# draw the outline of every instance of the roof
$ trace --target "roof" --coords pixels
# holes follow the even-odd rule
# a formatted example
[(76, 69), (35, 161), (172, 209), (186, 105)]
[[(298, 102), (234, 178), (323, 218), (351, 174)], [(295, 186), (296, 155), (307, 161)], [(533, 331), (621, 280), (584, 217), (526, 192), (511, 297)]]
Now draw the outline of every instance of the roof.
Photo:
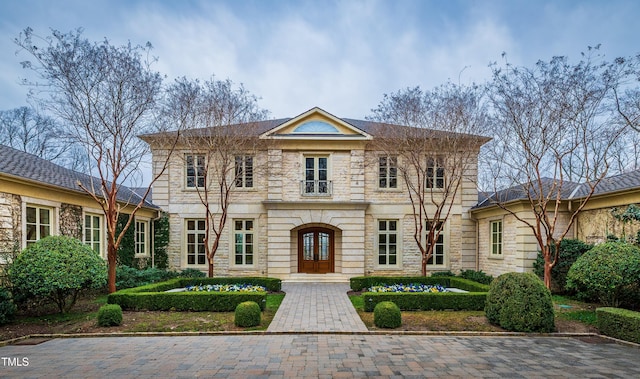
[[(640, 190), (640, 170), (636, 170), (630, 172), (616, 175), (604, 178), (596, 185), (595, 190), (592, 196), (597, 196), (636, 189)], [(528, 186), (530, 191), (534, 196), (538, 186), (529, 186), (521, 184), (489, 194), (480, 192), (478, 196), (478, 202), (472, 209), (476, 209), (493, 206), (497, 202), (506, 203), (508, 202), (527, 199), (526, 192)], [(586, 183), (578, 183), (565, 181), (562, 186), (561, 200), (576, 200), (586, 197), (590, 191), (590, 186)], [(543, 190), (547, 194), (553, 187), (554, 179), (548, 178), (541, 178)]]
[[(4, 145), (0, 145), (0, 175), (5, 175), (28, 180), (34, 182), (80, 193), (85, 194), (87, 193), (80, 188), (79, 182), (91, 189), (92, 184), (97, 187), (100, 183), (100, 179), (75, 171), (66, 168), (39, 157)], [(138, 203), (142, 197), (126, 186), (120, 186), (118, 193), (118, 201), (125, 203)], [(145, 200), (144, 206), (150, 208), (158, 208), (150, 202)]]

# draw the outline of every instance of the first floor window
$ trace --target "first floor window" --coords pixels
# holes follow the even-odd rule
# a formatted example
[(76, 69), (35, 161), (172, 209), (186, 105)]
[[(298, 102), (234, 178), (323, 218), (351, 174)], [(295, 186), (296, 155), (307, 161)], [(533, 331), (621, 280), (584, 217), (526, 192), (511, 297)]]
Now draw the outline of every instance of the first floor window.
[(502, 220), (497, 220), (490, 223), (491, 233), (491, 255), (496, 256), (502, 256), (502, 236), (503, 232), (502, 227)]
[(186, 163), (186, 168), (185, 166), (186, 173), (185, 177), (186, 181), (186, 188), (201, 188), (205, 186), (205, 155), (186, 155), (185, 159)]
[(253, 157), (248, 155), (242, 156), (235, 156), (235, 183), (236, 187), (241, 188), (253, 188)]
[(234, 223), (235, 258), (235, 265), (253, 265), (254, 261), (254, 220), (235, 220)]
[(51, 235), (52, 227), (52, 220), (53, 210), (49, 208), (33, 206), (26, 206), (26, 241), (28, 246), (43, 238)]
[(428, 221), (426, 224), (427, 240), (429, 244), (429, 237), (432, 232), (437, 236), (434, 241), (434, 245), (432, 251), (432, 255), (427, 262), (428, 265), (437, 266), (445, 266), (445, 260), (444, 237), (443, 223), (440, 221)]
[(147, 250), (147, 243), (148, 225), (148, 221), (141, 221), (135, 220), (135, 255), (147, 255), (148, 251)]
[(187, 263), (190, 265), (202, 265), (206, 264), (206, 255), (204, 241), (206, 229), (205, 226), (205, 220), (201, 219), (197, 219), (195, 220), (187, 220), (187, 229), (186, 233), (187, 239)]
[(84, 243), (92, 248), (96, 253), (101, 254), (101, 218), (99, 215), (89, 214), (85, 214), (84, 233)]
[(397, 265), (397, 228), (398, 220), (378, 220), (378, 265)]

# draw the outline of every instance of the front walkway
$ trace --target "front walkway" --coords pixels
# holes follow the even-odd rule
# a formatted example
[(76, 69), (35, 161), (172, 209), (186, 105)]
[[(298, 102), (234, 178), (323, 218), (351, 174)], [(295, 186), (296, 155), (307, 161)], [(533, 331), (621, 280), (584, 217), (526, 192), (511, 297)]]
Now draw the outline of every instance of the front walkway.
[(286, 295), (267, 331), (276, 333), (293, 332), (361, 332), (368, 330), (355, 310), (346, 293), (350, 289), (348, 284), (344, 283), (283, 283), (282, 288)]

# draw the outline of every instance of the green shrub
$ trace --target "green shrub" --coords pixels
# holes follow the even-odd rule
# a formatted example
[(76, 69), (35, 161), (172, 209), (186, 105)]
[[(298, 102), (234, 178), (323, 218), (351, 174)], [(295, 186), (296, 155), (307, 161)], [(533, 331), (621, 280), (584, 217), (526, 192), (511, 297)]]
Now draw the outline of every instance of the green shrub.
[(246, 301), (246, 302), (239, 303), (235, 309), (234, 318), (234, 322), (236, 326), (243, 327), (252, 327), (260, 325), (261, 319), (261, 308), (256, 302), (252, 301)]
[(546, 288), (541, 280), (532, 273), (506, 273), (493, 280), (486, 298), (485, 310), (486, 316), (492, 324), (498, 325), (507, 330), (519, 332), (551, 332), (555, 330), (553, 305), (550, 291)]
[[(551, 273), (552, 291), (555, 293), (567, 293), (566, 284), (566, 280), (567, 274), (570, 268), (577, 259), (592, 248), (594, 246), (577, 239), (563, 239), (560, 244), (560, 254), (557, 264), (552, 268)], [(534, 272), (539, 278), (544, 279), (544, 259), (541, 252), (539, 251), (536, 261), (534, 263)], [(555, 247), (552, 245), (552, 251), (555, 251)]]
[(383, 328), (396, 328), (401, 326), (402, 322), (401, 317), (401, 313), (400, 309), (397, 305), (390, 301), (379, 302), (375, 307), (374, 312), (374, 323), (376, 327)]
[(21, 293), (25, 297), (45, 299), (56, 304), (61, 312), (66, 313), (72, 308), (80, 292), (84, 290), (104, 288), (107, 280), (106, 262), (88, 246), (76, 239), (63, 236), (49, 236), (28, 247), (19, 254), (10, 266), (8, 272), (10, 281), (14, 291)]
[(630, 244), (618, 242), (608, 242), (596, 246), (576, 260), (567, 275), (567, 288), (575, 290), (589, 297), (595, 296), (604, 306), (618, 306), (620, 302), (620, 296), (626, 289), (638, 283), (640, 279), (640, 248)]
[(373, 311), (380, 302), (391, 301), (397, 305), (402, 311), (419, 310), (483, 310), (487, 293), (455, 293), (451, 292), (441, 293), (412, 293), (390, 292), (377, 293), (371, 292), (366, 292), (362, 294), (364, 303), (364, 309), (367, 313)]
[(596, 308), (597, 322), (598, 329), (602, 334), (627, 341), (638, 343), (640, 344), (640, 312), (636, 312), (624, 309), (616, 308), (605, 308)]
[(6, 289), (0, 286), (0, 325), (6, 324), (13, 320), (16, 312), (16, 306), (13, 302), (10, 292)]
[(488, 275), (482, 271), (468, 270), (462, 270), (459, 276), (465, 279), (471, 280), (479, 283), (488, 285), (492, 282), (494, 278), (492, 276)]
[(160, 282), (179, 277), (186, 278), (204, 278), (205, 274), (199, 270), (191, 269), (186, 269), (182, 271), (172, 271), (154, 268), (139, 269), (127, 266), (121, 265), (117, 267), (116, 276), (116, 287), (119, 289), (133, 288), (150, 284)]
[(106, 304), (101, 307), (98, 312), (97, 318), (99, 326), (107, 327), (114, 326), (118, 326), (122, 324), (123, 316), (122, 309), (119, 305), (115, 304)]
[(452, 277), (456, 276), (453, 272), (449, 271), (435, 271), (430, 274), (431, 277), (443, 277), (441, 276), (448, 277)]

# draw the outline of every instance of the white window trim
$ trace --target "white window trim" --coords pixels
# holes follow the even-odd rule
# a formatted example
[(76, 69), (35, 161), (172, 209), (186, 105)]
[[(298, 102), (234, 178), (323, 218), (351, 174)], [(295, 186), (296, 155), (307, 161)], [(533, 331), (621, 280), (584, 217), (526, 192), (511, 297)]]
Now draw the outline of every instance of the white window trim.
[[(504, 218), (498, 219), (490, 219), (488, 223), (489, 229), (488, 231), (489, 235), (489, 241), (488, 245), (489, 253), (488, 255), (490, 259), (500, 260), (504, 259)], [(501, 254), (493, 254), (493, 234), (492, 227), (495, 222), (501, 222)]]
[[(430, 264), (426, 266), (432, 270), (446, 270), (450, 269), (450, 254), (449, 250), (450, 246), (450, 235), (449, 220), (447, 219), (444, 223), (443, 229), (440, 233), (443, 237), (443, 265), (438, 265), (434, 263)], [(424, 234), (425, 242), (426, 244), (426, 234), (428, 231), (427, 229)], [(435, 256), (433, 256), (433, 260), (435, 263)]]
[[(256, 166), (257, 158), (256, 154), (236, 154), (234, 157), (234, 168), (232, 172), (234, 177), (233, 179), (234, 187), (233, 185), (234, 190), (239, 191), (245, 192), (258, 191), (258, 186), (256, 180)], [(243, 186), (239, 187), (235, 185), (236, 180), (235, 173), (236, 168), (235, 163), (235, 156), (249, 157), (253, 158), (252, 159), (252, 186), (248, 187), (245, 185), (246, 181), (246, 177), (243, 173), (242, 180)], [(243, 163), (244, 165), (244, 160)]]
[(101, 210), (87, 209), (83, 209), (82, 222), (83, 220), (82, 237), (82, 243), (86, 245), (86, 226), (85, 222), (86, 220), (86, 216), (95, 216), (99, 217), (100, 221), (100, 242), (99, 253), (101, 257), (105, 259), (107, 258), (106, 247), (107, 246), (106, 241), (107, 234), (106, 231), (106, 226), (104, 214)]
[(182, 256), (183, 262), (182, 267), (187, 268), (203, 269), (208, 267), (208, 264), (205, 251), (205, 263), (203, 264), (193, 263), (195, 264), (188, 264), (188, 229), (187, 225), (188, 221), (192, 221), (204, 220), (204, 218), (195, 216), (193, 217), (184, 217), (182, 220), (183, 229), (182, 234), (183, 241), (182, 246), (183, 252)]
[(60, 235), (59, 226), (59, 218), (61, 203), (53, 201), (34, 198), (26, 196), (22, 196), (21, 211), (21, 250), (27, 248), (27, 225), (26, 220), (27, 206), (45, 208), (50, 208), (52, 211), (50, 216), (51, 220), (50, 233), (51, 236)]
[[(401, 162), (401, 157), (397, 155), (393, 156), (381, 154), (377, 156), (376, 175), (376, 182), (375, 187), (377, 191), (382, 192), (402, 192), (403, 190), (401, 183), (401, 176), (400, 172)], [(380, 187), (380, 159), (386, 157), (396, 157), (396, 187)]]
[[(403, 216), (393, 215), (395, 216), (381, 217), (374, 219), (374, 236), (375, 266), (377, 270), (401, 270), (403, 265), (402, 264), (403, 258), (402, 254), (403, 248), (402, 244), (403, 244)], [(396, 221), (396, 265), (391, 265), (387, 264), (385, 265), (379, 264), (379, 221)]]
[[(242, 215), (242, 217), (234, 217), (230, 218), (229, 237), (228, 249), (229, 255), (229, 267), (233, 270), (245, 270), (254, 269), (257, 267), (258, 249), (258, 239), (259, 233), (257, 232), (259, 227), (257, 215)], [(235, 221), (253, 221), (253, 264), (235, 264)]]
[[(150, 219), (142, 217), (138, 217), (136, 216), (134, 220), (135, 225), (134, 226), (135, 235), (136, 235), (135, 239), (134, 250), (135, 251), (134, 258), (146, 258), (151, 256), (150, 253), (151, 226)], [(144, 253), (137, 253), (138, 242), (137, 241), (138, 232), (137, 225), (139, 223), (145, 224), (145, 230), (144, 234), (145, 238), (144, 243)]]
[[(195, 152), (193, 153), (184, 153), (182, 164), (182, 175), (183, 189), (186, 191), (198, 191), (203, 189), (204, 187), (197, 185), (198, 176), (197, 175), (197, 171), (196, 169), (195, 184), (192, 188), (188, 186), (187, 166), (187, 157), (190, 156), (196, 157), (201, 156), (205, 159), (205, 170), (207, 165), (206, 166), (207, 155), (203, 153)], [(205, 175), (204, 180), (207, 179)]]
[[(300, 174), (301, 182), (306, 184), (306, 158), (315, 158), (317, 163), (317, 158), (327, 158), (327, 179), (326, 179), (329, 193), (325, 194), (311, 193), (306, 193), (304, 190), (304, 185), (302, 186), (301, 195), (303, 197), (333, 197), (333, 191), (332, 187), (333, 181), (332, 177), (333, 167), (333, 154), (326, 152), (317, 152), (309, 151), (301, 154), (300, 163), (301, 170)], [(316, 171), (318, 167), (314, 167), (314, 171)], [(318, 179), (314, 179), (315, 181), (320, 180)]]

